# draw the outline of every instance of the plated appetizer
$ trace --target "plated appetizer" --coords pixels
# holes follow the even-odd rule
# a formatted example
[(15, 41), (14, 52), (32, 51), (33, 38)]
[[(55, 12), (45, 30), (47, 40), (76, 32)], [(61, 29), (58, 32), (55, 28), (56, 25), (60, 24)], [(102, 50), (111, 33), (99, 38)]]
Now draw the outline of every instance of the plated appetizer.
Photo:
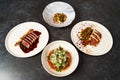
[(72, 28), (71, 33), (71, 37), (72, 41), (77, 48), (84, 53), (90, 55), (95, 56), (99, 56), (107, 53), (111, 48), (113, 44), (113, 40), (111, 35), (107, 28), (101, 24), (93, 21), (83, 21), (78, 23)]
[(41, 32), (37, 31), (33, 30), (35, 29), (31, 29), (19, 39), (21, 40), (17, 42), (16, 41), (15, 46), (18, 46), (19, 45), (22, 51), (26, 53), (30, 52), (31, 51), (35, 48), (36, 48), (38, 43), (39, 43), (39, 38), (41, 34)]
[(44, 49), (42, 53), (41, 58), (42, 64), (44, 69), (50, 74), (57, 77), (61, 77), (66, 76), (70, 74), (76, 69), (78, 65), (79, 59), (78, 53), (76, 49), (71, 43), (61, 40), (56, 40), (58, 41), (54, 41), (48, 44)]
[(56, 23), (62, 23), (66, 21), (67, 17), (64, 13), (56, 13), (53, 18), (53, 22)]
[(66, 50), (60, 46), (60, 47), (55, 49), (51, 51), (50, 52), (48, 56), (48, 62), (50, 67), (55, 70), (59, 72), (61, 72), (61, 71), (66, 69), (70, 66), (72, 58), (71, 59), (71, 55), (70, 52)]
[(43, 18), (45, 21), (47, 23), (51, 26), (60, 28), (61, 27), (65, 27), (71, 24), (72, 22), (75, 18), (75, 11), (71, 5), (67, 3), (60, 1), (57, 1), (53, 2), (47, 5), (43, 11), (42, 16), (43, 14)]

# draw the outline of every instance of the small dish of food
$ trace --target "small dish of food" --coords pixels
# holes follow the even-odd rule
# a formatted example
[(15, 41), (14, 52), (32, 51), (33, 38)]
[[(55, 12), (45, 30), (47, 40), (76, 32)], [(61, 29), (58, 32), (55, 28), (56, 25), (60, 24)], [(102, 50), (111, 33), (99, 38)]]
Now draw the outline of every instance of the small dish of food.
[(112, 48), (113, 42), (112, 36), (108, 30), (108, 29), (104, 27), (104, 26), (99, 23), (92, 21), (83, 21), (78, 23), (72, 28), (71, 33), (71, 37), (72, 41), (77, 48), (86, 54), (95, 56), (99, 56), (105, 54)]
[(41, 59), (42, 63), (43, 66), (46, 71), (50, 74), (57, 77), (61, 77), (66, 76), (72, 73), (77, 67), (79, 61), (79, 57), (77, 51), (73, 45), (65, 41), (59, 40), (52, 42), (46, 46), (42, 53)]
[(55, 1), (57, 2), (53, 2), (47, 5), (44, 10), (42, 14), (45, 21), (45, 22), (54, 27), (64, 27), (70, 25), (75, 18), (75, 12), (72, 6), (67, 3), (59, 1)]
[(5, 42), (6, 50), (7, 48), (8, 52), (14, 56), (23, 58), (28, 57), (29, 57), (33, 56), (39, 53), (47, 44), (49, 37), (49, 35), (47, 29), (42, 25), (36, 22), (26, 22), (19, 24), (15, 26), (15, 27), (10, 30), (6, 37)]

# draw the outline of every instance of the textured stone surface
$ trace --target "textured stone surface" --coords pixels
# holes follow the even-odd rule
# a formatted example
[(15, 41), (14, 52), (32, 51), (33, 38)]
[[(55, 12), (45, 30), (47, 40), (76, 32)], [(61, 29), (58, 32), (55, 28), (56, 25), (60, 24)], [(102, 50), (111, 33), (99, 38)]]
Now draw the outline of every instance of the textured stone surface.
[[(120, 34), (120, 21), (119, 23), (120, 15), (120, 0), (63, 0), (61, 1), (65, 1), (73, 6), (76, 12), (76, 17), (72, 24), (67, 27), (63, 28), (56, 28), (52, 27), (45, 23), (42, 17), (42, 12), (46, 5), (55, 0), (0, 0), (0, 80), (51, 80), (120, 80)], [(50, 34), (50, 37), (49, 42), (51, 42), (58, 39), (65, 40), (72, 43), (70, 36), (70, 33), (73, 26), (78, 22), (85, 20), (91, 20), (96, 21), (104, 25), (108, 28), (111, 33), (113, 37), (114, 43), (112, 48), (108, 54), (102, 56), (96, 57), (89, 56), (85, 54), (78, 50), (80, 58), (80, 61), (78, 66), (76, 70), (70, 75), (66, 77), (60, 78), (55, 77), (48, 74), (43, 68), (41, 62), (41, 52), (37, 55), (30, 58), (20, 59), (22, 58), (17, 58), (9, 54), (5, 48), (5, 38), (9, 30), (11, 29), (16, 25), (23, 22), (29, 21), (33, 21), (38, 22), (44, 25), (48, 30)]]

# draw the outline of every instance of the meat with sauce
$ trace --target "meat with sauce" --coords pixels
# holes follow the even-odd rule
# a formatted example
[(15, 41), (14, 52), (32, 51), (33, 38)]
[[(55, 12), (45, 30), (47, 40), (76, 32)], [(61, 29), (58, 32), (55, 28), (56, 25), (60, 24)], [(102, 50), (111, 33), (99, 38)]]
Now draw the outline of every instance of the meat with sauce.
[(99, 43), (102, 37), (102, 34), (98, 31), (95, 29), (90, 28), (92, 27), (88, 27), (84, 29), (78, 34), (78, 36), (82, 42), (82, 43), (84, 46), (88, 45), (97, 46)]
[[(19, 45), (22, 50), (26, 53), (32, 50), (36, 47), (38, 42), (39, 42), (38, 39), (40, 36), (41, 32), (33, 30), (34, 29), (30, 29), (27, 33), (20, 38), (20, 41), (16, 42), (15, 45), (16, 46), (18, 46)], [(35, 45), (36, 45), (36, 46), (35, 47)]]

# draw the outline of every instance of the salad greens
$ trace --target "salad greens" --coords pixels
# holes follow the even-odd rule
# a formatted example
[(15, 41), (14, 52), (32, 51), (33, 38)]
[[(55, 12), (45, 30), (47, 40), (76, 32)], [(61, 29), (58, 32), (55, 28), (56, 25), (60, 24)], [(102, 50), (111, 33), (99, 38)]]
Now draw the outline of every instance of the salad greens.
[(58, 48), (53, 50), (53, 52), (50, 56), (50, 60), (56, 67), (56, 71), (61, 72), (61, 69), (65, 68), (67, 66), (68, 62), (68, 58), (67, 53), (69, 53), (65, 50), (63, 49), (65, 48), (60, 47)]

